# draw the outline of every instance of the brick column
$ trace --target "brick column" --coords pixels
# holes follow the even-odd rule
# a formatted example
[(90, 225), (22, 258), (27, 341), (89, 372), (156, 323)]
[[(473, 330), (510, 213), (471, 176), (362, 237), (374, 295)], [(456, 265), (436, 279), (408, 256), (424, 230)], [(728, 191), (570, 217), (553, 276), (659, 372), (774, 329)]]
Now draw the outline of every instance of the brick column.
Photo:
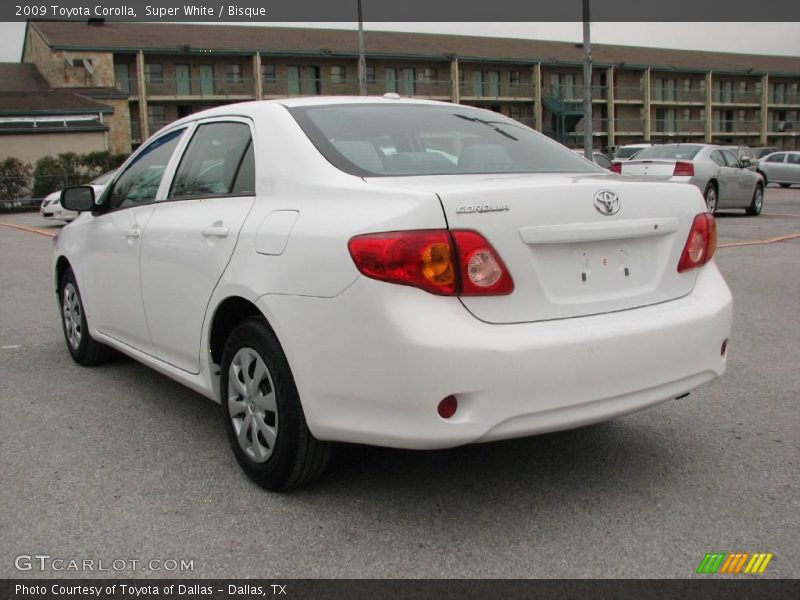
[(769, 81), (768, 73), (762, 76), (762, 87), (761, 110), (761, 120), (760, 141), (761, 145), (767, 146), (768, 124), (769, 117), (768, 113), (769, 103), (768, 101), (769, 97), (768, 93)]
[(263, 91), (261, 67), (261, 59), (260, 52), (256, 52), (253, 57), (253, 67), (254, 93), (255, 100), (261, 100), (263, 97)]
[(713, 125), (712, 99), (713, 75), (713, 71), (708, 71), (705, 76), (706, 86), (705, 109), (706, 116), (705, 131), (705, 143), (712, 143), (713, 135), (712, 125)]
[(450, 61), (451, 81), (451, 99), (453, 103), (460, 104), (460, 91), (459, 68), (458, 56), (453, 56)]
[(608, 120), (607, 125), (608, 143), (609, 149), (615, 145), (615, 106), (614, 101), (615, 99), (614, 66), (607, 68), (607, 110)]
[(647, 68), (643, 77), (643, 92), (644, 96), (643, 101), (644, 102), (643, 107), (644, 116), (643, 131), (645, 141), (651, 141), (651, 69)]
[(534, 114), (534, 128), (538, 131), (542, 131), (543, 129), (542, 87), (541, 63), (536, 63), (532, 70), (533, 84)]

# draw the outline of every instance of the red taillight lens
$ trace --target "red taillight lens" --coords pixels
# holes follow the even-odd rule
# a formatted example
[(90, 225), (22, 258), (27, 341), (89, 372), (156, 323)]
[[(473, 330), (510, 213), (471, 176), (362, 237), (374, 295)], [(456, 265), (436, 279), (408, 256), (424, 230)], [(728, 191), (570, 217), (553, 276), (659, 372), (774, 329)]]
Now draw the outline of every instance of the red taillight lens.
[(673, 176), (694, 176), (694, 167), (693, 163), (684, 161), (676, 161), (674, 169)]
[(361, 235), (351, 239), (348, 246), (353, 261), (361, 273), (376, 280), (417, 287), (432, 293), (442, 295), (501, 295), (513, 292), (513, 282), (503, 262), (491, 246), (480, 234), (470, 231), (422, 230), (391, 232)]
[(717, 242), (717, 235), (715, 219), (710, 213), (702, 213), (695, 217), (685, 245), (677, 269), (679, 273), (699, 267), (709, 262), (715, 253)]
[(610, 171), (619, 174), (623, 173), (622, 172), (622, 164), (619, 162), (614, 162), (609, 168)]

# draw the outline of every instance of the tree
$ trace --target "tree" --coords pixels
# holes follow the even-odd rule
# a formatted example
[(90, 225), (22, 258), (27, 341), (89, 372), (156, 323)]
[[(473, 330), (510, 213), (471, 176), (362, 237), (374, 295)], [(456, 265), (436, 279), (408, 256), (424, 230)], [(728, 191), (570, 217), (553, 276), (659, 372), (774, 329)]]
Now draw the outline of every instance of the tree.
[(28, 195), (32, 169), (31, 165), (13, 157), (9, 157), (0, 163), (0, 200), (9, 201), (14, 200)]

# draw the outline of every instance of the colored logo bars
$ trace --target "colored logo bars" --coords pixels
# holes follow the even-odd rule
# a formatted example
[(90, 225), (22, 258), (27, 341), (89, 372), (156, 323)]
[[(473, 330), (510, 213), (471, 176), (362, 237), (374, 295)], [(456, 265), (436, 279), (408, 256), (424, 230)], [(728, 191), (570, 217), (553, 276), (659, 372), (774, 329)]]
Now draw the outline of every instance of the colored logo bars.
[(696, 573), (701, 574), (737, 574), (741, 573), (750, 574), (759, 574), (764, 572), (767, 566), (773, 557), (773, 553), (707, 553), (697, 568)]

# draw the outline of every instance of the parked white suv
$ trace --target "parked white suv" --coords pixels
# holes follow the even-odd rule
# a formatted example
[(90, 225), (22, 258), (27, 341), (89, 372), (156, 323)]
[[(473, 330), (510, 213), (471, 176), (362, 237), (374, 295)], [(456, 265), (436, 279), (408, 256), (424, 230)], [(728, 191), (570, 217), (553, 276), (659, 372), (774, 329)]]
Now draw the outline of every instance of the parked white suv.
[(60, 233), (55, 248), (55, 280), (69, 352), (83, 366), (101, 362), (112, 347), (223, 404), (226, 428), (236, 457), (249, 476), (268, 489), (284, 489), (311, 481), (324, 470), (333, 441), (411, 448), (441, 448), (582, 426), (635, 411), (684, 394), (724, 373), (731, 322), (731, 295), (712, 259), (717, 231), (698, 190), (688, 185), (634, 181), (604, 171), (539, 133), (493, 112), (444, 103), (380, 98), (314, 98), (235, 104), (198, 113), (169, 125), (140, 147), (98, 199), (89, 186), (64, 191), (64, 207), (85, 211)]

